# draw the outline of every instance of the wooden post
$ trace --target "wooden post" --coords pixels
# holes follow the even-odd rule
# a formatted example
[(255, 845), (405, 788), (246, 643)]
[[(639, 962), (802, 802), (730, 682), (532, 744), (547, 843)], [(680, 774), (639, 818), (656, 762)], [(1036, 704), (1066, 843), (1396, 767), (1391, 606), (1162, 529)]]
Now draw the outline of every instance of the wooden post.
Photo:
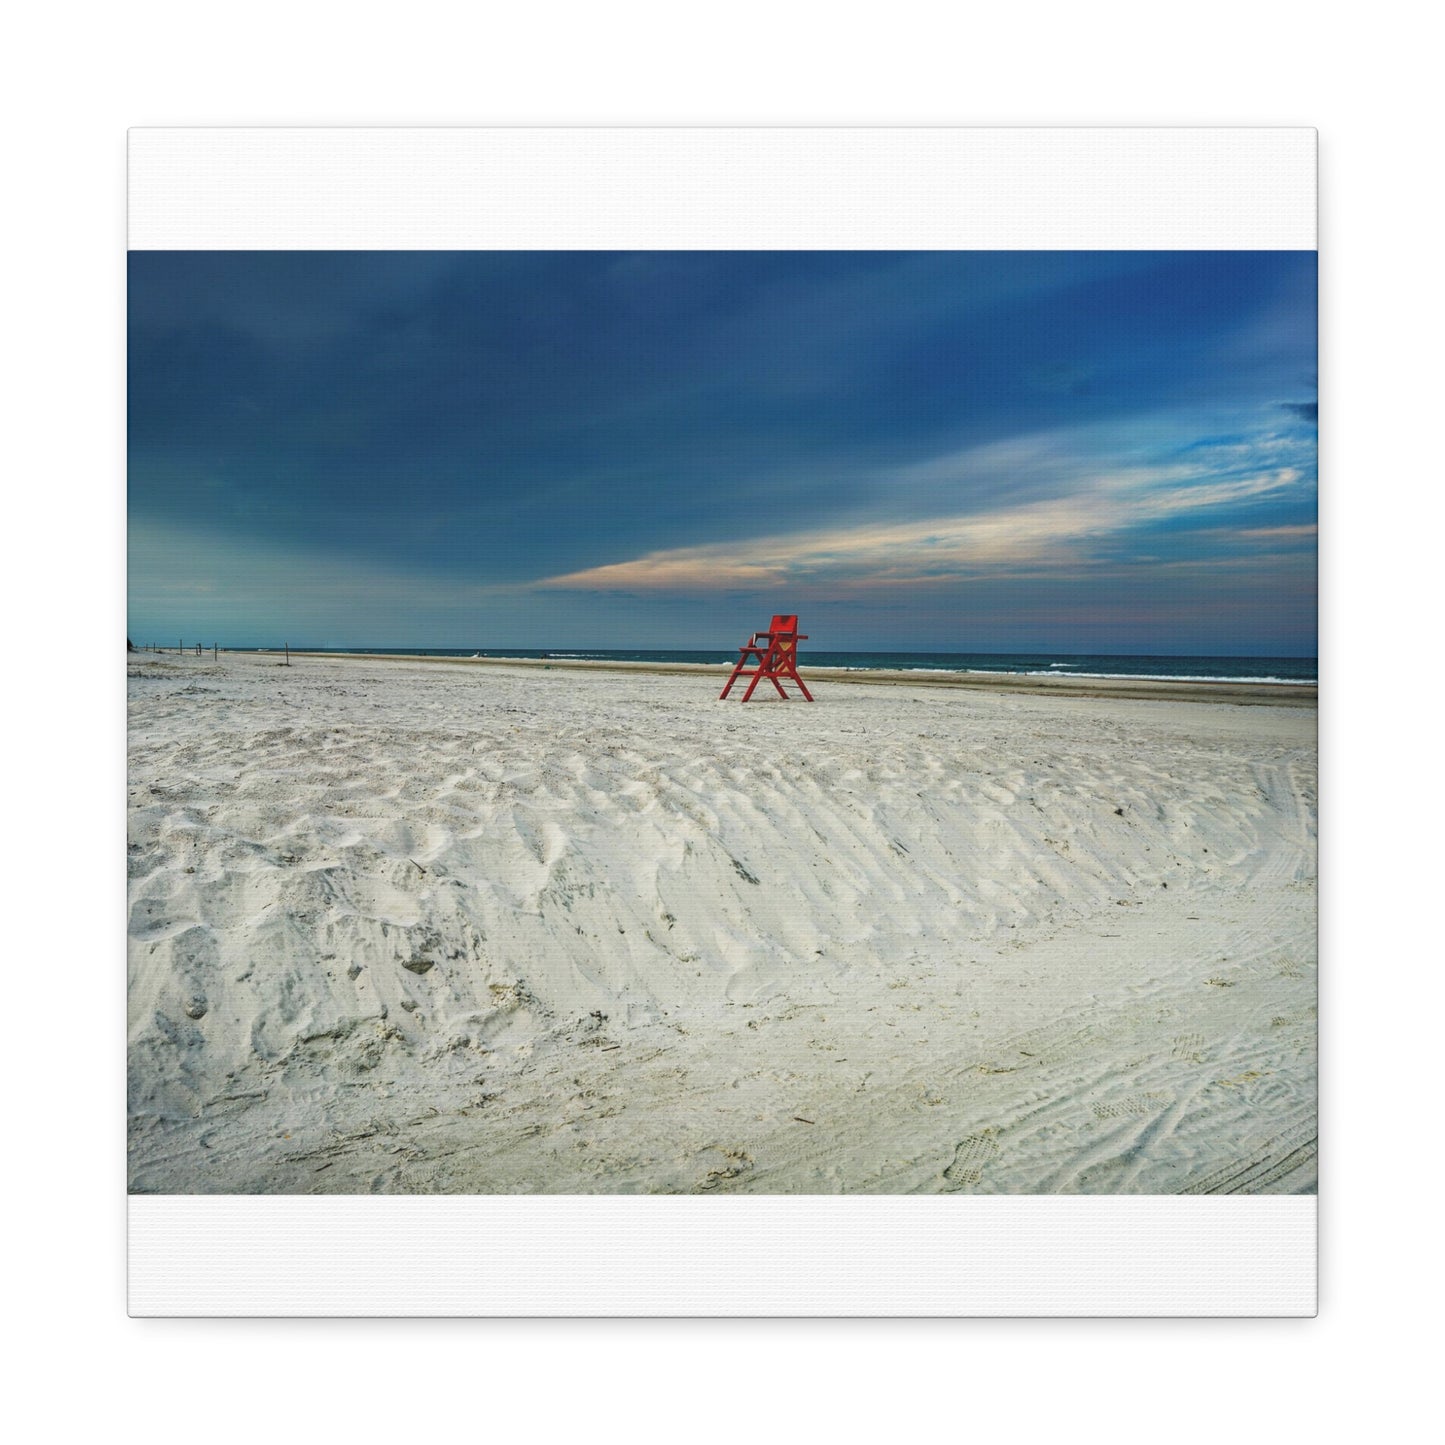
[(287, 642), (282, 645), (284, 645), (286, 657), (285, 660), (285, 665), (289, 666), (289, 642)]

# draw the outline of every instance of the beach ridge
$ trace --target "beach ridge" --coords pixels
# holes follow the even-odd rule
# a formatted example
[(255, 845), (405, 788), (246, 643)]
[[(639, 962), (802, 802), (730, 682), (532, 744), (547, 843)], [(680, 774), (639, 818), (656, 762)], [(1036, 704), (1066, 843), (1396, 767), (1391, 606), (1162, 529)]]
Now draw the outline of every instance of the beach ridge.
[(463, 660), (240, 655), (131, 659), (129, 839), (130, 1189), (145, 1193), (1075, 1193), (1310, 1192), (1315, 1184), (1315, 729), (1308, 710), (1053, 695), (1035, 690), (852, 686), (826, 691), (816, 707), (718, 703), (712, 679), (617, 667), (565, 671)]

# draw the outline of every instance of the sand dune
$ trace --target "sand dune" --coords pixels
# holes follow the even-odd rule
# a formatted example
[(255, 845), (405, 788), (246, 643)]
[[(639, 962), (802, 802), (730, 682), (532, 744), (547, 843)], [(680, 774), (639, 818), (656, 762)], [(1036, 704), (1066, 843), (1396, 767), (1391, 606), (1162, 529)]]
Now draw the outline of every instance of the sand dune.
[(141, 656), (131, 660), (130, 1033), (132, 1189), (168, 1192), (674, 1192), (1204, 1192), (1306, 1190), (1315, 1184), (1314, 712), (1311, 708), (818, 683), (818, 704), (718, 701), (708, 676), (353, 659)]

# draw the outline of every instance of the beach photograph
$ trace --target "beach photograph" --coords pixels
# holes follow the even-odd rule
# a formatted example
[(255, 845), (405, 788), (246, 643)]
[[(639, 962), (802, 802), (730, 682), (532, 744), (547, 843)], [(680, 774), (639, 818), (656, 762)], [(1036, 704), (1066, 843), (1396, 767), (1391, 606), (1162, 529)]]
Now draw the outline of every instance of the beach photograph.
[(1317, 1186), (1317, 281), (1312, 251), (132, 251), (128, 273), (127, 1179), (131, 1194), (1102, 1195), (1313, 1194)]

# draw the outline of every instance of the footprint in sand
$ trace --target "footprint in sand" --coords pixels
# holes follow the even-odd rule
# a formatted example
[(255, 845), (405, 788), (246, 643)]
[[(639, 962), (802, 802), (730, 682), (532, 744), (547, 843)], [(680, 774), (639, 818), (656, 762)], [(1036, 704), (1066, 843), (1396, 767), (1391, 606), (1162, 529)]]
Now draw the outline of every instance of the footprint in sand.
[(1156, 1091), (1134, 1095), (1118, 1101), (1102, 1102), (1093, 1104), (1093, 1113), (1099, 1119), (1148, 1115), (1160, 1111), (1172, 1098), (1167, 1092)]
[(985, 1130), (979, 1133), (971, 1135), (957, 1145), (953, 1160), (943, 1171), (943, 1178), (957, 1188), (980, 1182), (984, 1168), (999, 1152), (992, 1130)]

